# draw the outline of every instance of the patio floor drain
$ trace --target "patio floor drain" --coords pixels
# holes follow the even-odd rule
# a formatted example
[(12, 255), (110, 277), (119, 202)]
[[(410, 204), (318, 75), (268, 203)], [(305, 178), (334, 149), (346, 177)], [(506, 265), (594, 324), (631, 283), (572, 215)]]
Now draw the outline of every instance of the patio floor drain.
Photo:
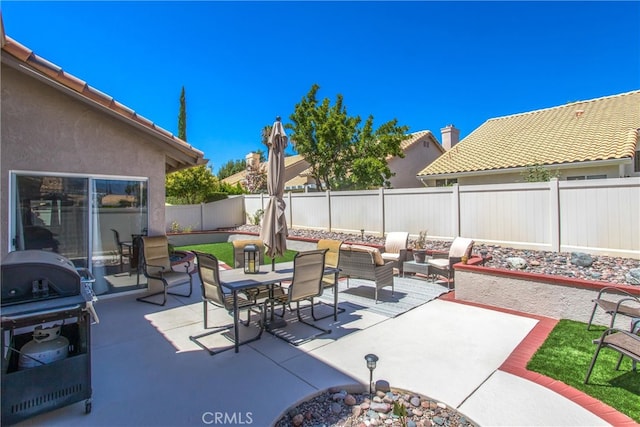
[[(274, 425), (278, 427), (315, 427), (324, 426), (328, 427), (387, 426), (426, 427), (433, 426), (477, 426), (477, 424), (456, 410), (427, 397), (407, 391), (392, 388), (386, 392), (380, 391), (374, 392), (373, 397), (359, 385), (349, 387), (334, 387), (315, 394), (289, 408)], [(404, 407), (406, 411), (406, 416), (403, 420), (394, 407), (394, 402), (397, 408)]]

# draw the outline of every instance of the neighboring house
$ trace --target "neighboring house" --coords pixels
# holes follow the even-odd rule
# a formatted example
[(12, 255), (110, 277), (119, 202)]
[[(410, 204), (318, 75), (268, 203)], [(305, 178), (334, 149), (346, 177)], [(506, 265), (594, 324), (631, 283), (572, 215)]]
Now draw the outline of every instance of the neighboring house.
[[(308, 178), (303, 177), (304, 171), (309, 167), (309, 163), (300, 155), (294, 155), (284, 157), (285, 167), (285, 191), (292, 191), (304, 189), (304, 184), (313, 182)], [(267, 162), (259, 163), (259, 154), (255, 153), (249, 153), (246, 157), (247, 168), (253, 167), (262, 170), (266, 175), (267, 166)], [(244, 170), (223, 179), (222, 182), (235, 186), (239, 183), (241, 186), (245, 187), (245, 182), (247, 171)]]
[[(424, 186), (416, 178), (417, 173), (440, 156), (445, 150), (429, 130), (424, 130), (408, 135), (411, 137), (401, 142), (401, 148), (405, 156), (404, 158), (393, 156), (387, 157), (387, 163), (391, 171), (395, 175), (390, 178), (391, 188), (418, 188)], [(457, 136), (457, 129), (450, 125), (449, 127), (442, 129), (443, 137), (443, 143), (452, 132)]]
[(456, 182), (460, 184), (487, 184), (523, 182), (523, 173), (532, 165), (542, 165), (561, 180), (612, 178), (640, 176), (640, 156), (638, 152), (638, 144), (640, 124), (640, 90), (626, 93), (571, 103), (565, 105), (519, 114), (490, 119), (431, 164), (418, 173), (416, 177), (428, 186), (441, 186)]
[(165, 234), (165, 174), (188, 167), (206, 164), (203, 153), (76, 77), (66, 72), (5, 35), (2, 29), (1, 40), (1, 160), (0, 225), (1, 257), (14, 250), (35, 249), (53, 250), (72, 260), (78, 266), (91, 268), (99, 284), (117, 258), (117, 248), (112, 229), (118, 230), (121, 240), (132, 241), (132, 235), (147, 232), (151, 235)]
[[(411, 188), (422, 187), (421, 182), (416, 179), (416, 175), (425, 165), (430, 163), (440, 156), (445, 150), (429, 130), (425, 130), (410, 134), (408, 139), (401, 143), (401, 148), (405, 154), (404, 158), (389, 156), (387, 161), (391, 171), (395, 175), (390, 179), (391, 187), (396, 188)], [(300, 155), (285, 157), (285, 191), (316, 191), (316, 181), (312, 178), (310, 164)], [(231, 185), (242, 184), (246, 176), (246, 171), (242, 171), (221, 180)], [(457, 138), (457, 129), (450, 126), (443, 130), (443, 142), (452, 131)], [(255, 153), (251, 153), (246, 156), (248, 166), (256, 162)], [(258, 166), (266, 171), (266, 161)]]

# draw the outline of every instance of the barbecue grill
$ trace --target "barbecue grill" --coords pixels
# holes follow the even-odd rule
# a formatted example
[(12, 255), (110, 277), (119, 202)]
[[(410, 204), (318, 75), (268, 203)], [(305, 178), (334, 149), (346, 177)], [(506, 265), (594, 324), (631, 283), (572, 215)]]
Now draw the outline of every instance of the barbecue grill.
[[(87, 269), (77, 269), (70, 260), (56, 253), (40, 250), (26, 250), (9, 253), (1, 263), (1, 322), (2, 334), (1, 425), (13, 424), (39, 414), (84, 400), (86, 413), (91, 412), (91, 369), (90, 322), (91, 314), (95, 315), (92, 304), (96, 300), (91, 289), (93, 278)], [(66, 347), (68, 342), (68, 348), (55, 348), (56, 345)]]

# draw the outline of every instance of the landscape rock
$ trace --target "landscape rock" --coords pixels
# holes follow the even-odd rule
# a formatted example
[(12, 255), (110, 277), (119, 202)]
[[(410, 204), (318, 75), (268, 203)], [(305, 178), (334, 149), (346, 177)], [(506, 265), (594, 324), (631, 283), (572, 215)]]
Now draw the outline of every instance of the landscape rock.
[(594, 260), (593, 259), (589, 254), (578, 252), (572, 252), (571, 255), (571, 264), (581, 267), (589, 267), (593, 264)]
[(511, 267), (518, 269), (523, 269), (527, 268), (527, 261), (520, 257), (508, 257), (507, 260)]
[(625, 278), (628, 283), (634, 285), (640, 285), (640, 268), (634, 268), (630, 270), (625, 274)]

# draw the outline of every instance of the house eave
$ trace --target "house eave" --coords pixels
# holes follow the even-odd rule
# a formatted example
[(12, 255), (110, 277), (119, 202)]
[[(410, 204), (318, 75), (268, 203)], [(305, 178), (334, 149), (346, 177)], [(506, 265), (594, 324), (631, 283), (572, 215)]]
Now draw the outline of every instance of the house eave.
[[(505, 174), (518, 173), (524, 172), (530, 167), (515, 167), (509, 168), (473, 171), (423, 175), (417, 175), (416, 178), (424, 183), (426, 180), (439, 179), (448, 179), (468, 177)], [(623, 157), (625, 158), (582, 161), (566, 163), (547, 164), (542, 166), (552, 170), (558, 170), (582, 168), (589, 167), (612, 166), (628, 164), (632, 163), (633, 159), (629, 157)]]
[[(2, 51), (2, 63), (29, 77), (47, 85), (128, 125), (152, 137), (151, 139), (166, 155), (165, 171), (168, 173), (194, 166), (207, 164), (203, 152), (192, 147), (184, 142), (175, 140), (171, 134), (165, 130), (159, 128), (151, 122), (145, 125), (114, 110), (50, 78), (17, 59), (9, 53)], [(137, 116), (144, 121), (148, 120)], [(96, 91), (95, 87), (89, 89)]]

